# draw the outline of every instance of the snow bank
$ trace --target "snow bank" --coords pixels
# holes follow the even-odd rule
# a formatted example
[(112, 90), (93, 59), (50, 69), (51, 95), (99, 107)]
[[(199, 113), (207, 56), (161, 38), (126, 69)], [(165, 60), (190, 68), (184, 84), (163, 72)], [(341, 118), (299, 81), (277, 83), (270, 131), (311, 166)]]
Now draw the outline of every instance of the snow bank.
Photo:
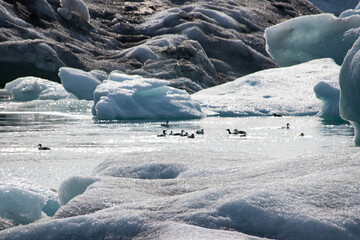
[(266, 49), (272, 58), (277, 62), (279, 66), (289, 66), (315, 59), (328, 57), (334, 59), (337, 64), (341, 64), (346, 54), (358, 37), (360, 33), (360, 15), (354, 15), (347, 18), (338, 18), (331, 14), (321, 14), (319, 15), (314, 15), (299, 17), (289, 20), (266, 29), (264, 35), (266, 39)]
[(313, 88), (320, 80), (336, 86), (340, 69), (341, 68), (330, 59), (320, 59), (289, 67), (279, 68), (262, 71), (239, 78), (231, 82), (218, 86), (200, 91), (192, 95), (193, 99), (199, 101), (204, 112), (209, 115), (230, 116), (254, 116), (271, 115), (275, 113), (286, 115), (316, 115), (321, 109), (321, 104), (314, 94)]
[(322, 81), (315, 85), (314, 90), (316, 97), (323, 101), (322, 109), (318, 114), (318, 116), (326, 120), (341, 120), (340, 114), (339, 111), (339, 105), (340, 91), (338, 85), (335, 87), (332, 86)]
[(77, 69), (65, 67), (63, 67), (59, 69), (59, 76), (61, 80), (63, 86), (68, 92), (73, 94), (79, 99), (89, 100), (93, 100), (93, 95), (95, 88), (102, 82), (93, 75), (84, 71)]
[(179, 119), (198, 118), (203, 116), (199, 104), (191, 99), (190, 95), (184, 91), (167, 86), (169, 82), (164, 80), (145, 78), (138, 76), (133, 77), (129, 80), (118, 75), (112, 74), (109, 79), (116, 79), (118, 81), (106, 80), (95, 89), (94, 96), (94, 100), (93, 115), (102, 120), (129, 119)]
[(47, 80), (35, 77), (23, 77), (14, 80), (6, 84), (5, 87), (6, 91), (10, 93), (14, 101), (25, 101), (38, 100), (36, 99), (43, 100), (57, 100), (67, 98), (68, 94), (65, 90), (60, 84)]
[(359, 93), (360, 85), (360, 70), (359, 66), (360, 57), (359, 53), (360, 49), (360, 39), (358, 39), (353, 46), (349, 51), (341, 67), (339, 82), (340, 86), (340, 113), (342, 118), (350, 121), (355, 129), (355, 137), (354, 141), (356, 146), (360, 146), (360, 91)]

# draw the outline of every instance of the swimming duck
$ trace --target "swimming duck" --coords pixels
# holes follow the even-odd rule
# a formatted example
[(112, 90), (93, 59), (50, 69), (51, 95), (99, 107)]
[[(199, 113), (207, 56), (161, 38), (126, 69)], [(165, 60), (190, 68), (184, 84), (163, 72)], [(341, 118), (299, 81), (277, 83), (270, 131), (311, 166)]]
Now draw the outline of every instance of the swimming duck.
[(165, 121), (167, 122), (165, 124), (161, 124), (162, 127), (169, 127), (169, 121)]
[(203, 136), (204, 132), (204, 129), (202, 129), (197, 131), (196, 130), (196, 134), (202, 134)]
[(282, 117), (282, 115), (277, 113), (274, 113), (273, 116), (276, 117)]
[(179, 133), (175, 133), (172, 135), (177, 136), (182, 136), (184, 134), (184, 130), (180, 130), (182, 131)]
[(191, 135), (187, 136), (187, 138), (195, 138), (195, 135), (192, 133)]
[(230, 129), (225, 129), (227, 130), (229, 134), (233, 134), (237, 135), (238, 134), (243, 137), (245, 137), (247, 134), (245, 131), (234, 129), (233, 133), (232, 131), (231, 133)]
[(159, 135), (156, 136), (158, 137), (165, 137), (166, 135), (166, 130), (163, 130), (163, 133)]
[(50, 148), (48, 147), (43, 147), (42, 144), (38, 144), (38, 150), (50, 150)]

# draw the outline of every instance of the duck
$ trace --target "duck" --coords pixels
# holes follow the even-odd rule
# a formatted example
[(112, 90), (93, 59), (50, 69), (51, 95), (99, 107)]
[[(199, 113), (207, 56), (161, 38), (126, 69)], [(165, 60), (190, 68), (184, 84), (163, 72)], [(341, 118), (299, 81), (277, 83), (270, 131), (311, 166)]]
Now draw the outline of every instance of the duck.
[(43, 147), (42, 144), (38, 144), (37, 148), (38, 146), (38, 150), (50, 150), (50, 148), (48, 147)]
[(245, 131), (241, 130), (234, 129), (234, 133), (236, 134), (245, 135), (247, 134)]
[(195, 135), (192, 133), (191, 135), (187, 136), (187, 138), (195, 138)]
[(304, 133), (299, 133), (301, 134), (298, 136), (303, 137), (306, 135)]
[(169, 127), (169, 121), (166, 121), (166, 123), (160, 125), (163, 127)]
[(203, 136), (204, 132), (204, 129), (202, 129), (197, 131), (196, 130), (196, 134), (202, 134)]
[(179, 133), (175, 133), (172, 135), (177, 136), (182, 136), (184, 134), (184, 130), (180, 130), (182, 131)]
[(163, 130), (163, 133), (159, 135), (156, 136), (158, 137), (165, 137), (166, 135), (166, 130)]
[(277, 113), (274, 113), (273, 116), (276, 117), (282, 117), (282, 115)]
[(247, 134), (245, 131), (234, 129), (233, 133), (232, 131), (231, 133), (230, 129), (225, 129), (227, 130), (229, 134), (233, 134), (237, 135), (238, 134), (243, 137), (245, 137)]
[(287, 128), (285, 129), (290, 129), (290, 124), (288, 123), (286, 123), (286, 127), (281, 127), (282, 129)]

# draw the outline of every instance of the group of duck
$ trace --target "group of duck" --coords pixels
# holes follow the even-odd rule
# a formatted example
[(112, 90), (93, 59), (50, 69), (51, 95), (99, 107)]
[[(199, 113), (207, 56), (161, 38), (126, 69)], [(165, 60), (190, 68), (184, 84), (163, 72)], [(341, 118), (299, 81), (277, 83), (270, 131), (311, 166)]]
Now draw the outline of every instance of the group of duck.
[[(163, 133), (156, 136), (159, 137), (174, 136), (178, 136), (190, 138), (195, 138), (195, 134), (193, 133), (189, 135), (187, 131), (186, 133), (184, 130), (181, 130), (181, 132), (174, 133), (171, 130), (169, 134), (167, 134), (167, 130), (163, 130)], [(232, 132), (230, 129), (226, 129), (227, 132), (232, 135), (237, 135), (241, 137), (246, 137), (247, 135), (246, 131), (235, 129)], [(170, 127), (169, 122), (170, 121), (166, 121), (166, 123), (161, 124), (162, 127), (166, 127), (166, 128)], [(200, 134), (203, 135), (204, 133), (204, 129), (202, 129), (197, 131), (196, 130), (196, 134)], [(284, 128), (289, 129), (290, 129), (290, 125), (288, 122)], [(303, 137), (306, 136), (302, 132), (299, 136)], [(275, 115), (274, 113), (274, 117), (281, 117), (281, 115)]]
[[(190, 138), (195, 138), (195, 134), (193, 133), (189, 135), (187, 131), (186, 133), (183, 129), (181, 132), (174, 133), (172, 130), (169, 134), (167, 134), (167, 130), (163, 130), (162, 134), (157, 135), (157, 137), (176, 136), (178, 136)], [(226, 129), (226, 130), (229, 134), (238, 135), (241, 137), (246, 137), (247, 135), (246, 131), (234, 129), (232, 132), (230, 129)], [(195, 133), (199, 135), (204, 135), (204, 129), (200, 129), (202, 130), (197, 130)], [(166, 127), (166, 128), (170, 127), (169, 122), (170, 121), (166, 121), (166, 123), (161, 124), (162, 127)]]

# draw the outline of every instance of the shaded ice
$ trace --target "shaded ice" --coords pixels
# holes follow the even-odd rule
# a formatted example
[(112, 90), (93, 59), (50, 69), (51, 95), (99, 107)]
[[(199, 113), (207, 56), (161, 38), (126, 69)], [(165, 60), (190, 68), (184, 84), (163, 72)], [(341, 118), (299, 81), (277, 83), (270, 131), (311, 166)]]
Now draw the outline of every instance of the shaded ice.
[(335, 87), (337, 86), (338, 78), (340, 67), (330, 59), (320, 59), (289, 67), (279, 68), (260, 71), (237, 79), (231, 82), (218, 86), (200, 91), (192, 95), (193, 99), (199, 101), (204, 112), (209, 115), (230, 116), (254, 116), (269, 115), (276, 113), (287, 115), (316, 115), (321, 109), (321, 101), (317, 99), (313, 89), (316, 84), (321, 81), (325, 82)]
[(279, 66), (289, 66), (315, 59), (328, 57), (334, 59), (337, 64), (341, 64), (347, 52), (352, 46), (357, 39), (360, 33), (360, 15), (355, 15), (345, 18), (338, 18), (331, 14), (319, 14), (299, 17), (289, 20), (266, 29), (264, 35), (266, 39), (266, 48), (270, 56), (277, 62)]
[(59, 69), (59, 76), (61, 80), (63, 86), (68, 92), (73, 94), (79, 99), (89, 100), (93, 100), (93, 95), (95, 88), (102, 82), (93, 75), (89, 73), (79, 69), (70, 68), (66, 67), (63, 67)]
[[(49, 189), (45, 189), (35, 184), (28, 182), (28, 180), (17, 178), (12, 178), (11, 181), (0, 182), (0, 230), (2, 229), (2, 223), (10, 222), (15, 225), (31, 223), (43, 218), (45, 216), (53, 216), (60, 206), (58, 200), (57, 194)], [(3, 221), (1, 221), (2, 217)]]
[(349, 51), (341, 67), (340, 74), (339, 82), (340, 86), (340, 113), (342, 118), (350, 121), (355, 129), (355, 136), (354, 140), (356, 146), (360, 146), (360, 88), (360, 64), (359, 66), (360, 57), (359, 53), (360, 49), (360, 39), (358, 39), (353, 46)]
[[(322, 81), (315, 85), (314, 90), (316, 97), (323, 101), (322, 109), (321, 110), (317, 115), (322, 118), (328, 120), (341, 120), (339, 109), (339, 106), (340, 92), (338, 84), (331, 84), (333, 85), (332, 87), (329, 83), (323, 82)], [(336, 85), (336, 87), (333, 86)]]
[(352, 9), (357, 5), (359, 1), (357, 0), (344, 0), (340, 1), (336, 0), (310, 0), (314, 5), (323, 11), (328, 13), (332, 13), (338, 16), (341, 12), (346, 10), (348, 9)]

